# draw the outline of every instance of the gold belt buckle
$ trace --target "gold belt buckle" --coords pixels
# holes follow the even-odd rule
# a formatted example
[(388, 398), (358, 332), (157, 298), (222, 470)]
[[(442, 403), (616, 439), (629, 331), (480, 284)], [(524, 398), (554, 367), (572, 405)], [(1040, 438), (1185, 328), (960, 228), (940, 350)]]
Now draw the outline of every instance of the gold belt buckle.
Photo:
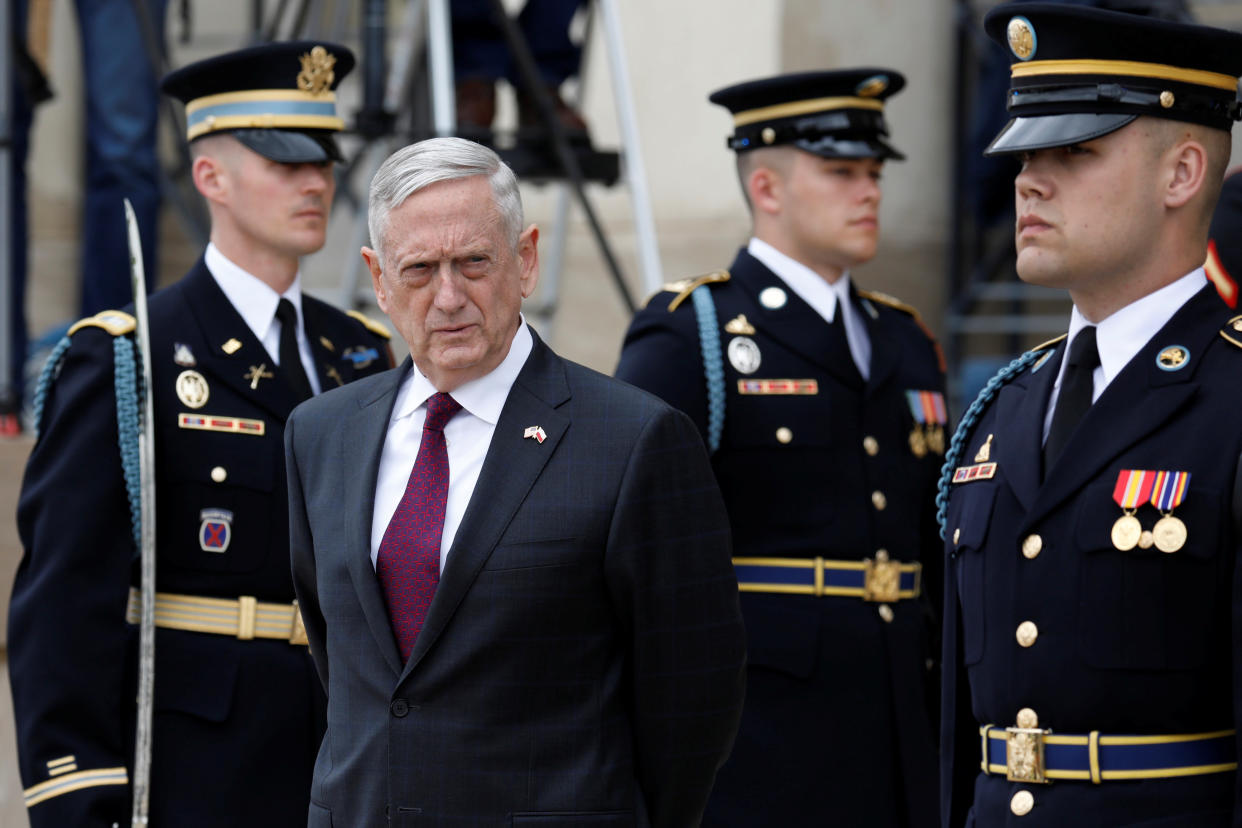
[(900, 563), (889, 560), (888, 552), (879, 549), (875, 559), (864, 559), (864, 576), (863, 601), (891, 603), (899, 601), (900, 589)]
[(1006, 727), (1006, 773), (1008, 781), (1038, 784), (1047, 784), (1045, 761), (1045, 737), (1052, 731), (1038, 727), (1038, 719), (1032, 710), (1025, 708), (1018, 713), (1017, 727)]

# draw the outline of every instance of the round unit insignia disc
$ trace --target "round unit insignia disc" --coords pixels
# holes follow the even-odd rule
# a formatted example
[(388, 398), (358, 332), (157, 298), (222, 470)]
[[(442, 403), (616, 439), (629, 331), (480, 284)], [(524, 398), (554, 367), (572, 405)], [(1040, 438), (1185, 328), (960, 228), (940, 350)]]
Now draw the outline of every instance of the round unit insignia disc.
[(182, 372), (177, 378), (175, 387), (178, 398), (186, 406), (193, 409), (198, 409), (205, 405), (209, 397), (209, 389), (205, 378), (198, 372), (191, 370)]
[(1029, 60), (1034, 56), (1036, 49), (1036, 36), (1033, 26), (1027, 18), (1020, 16), (1014, 16), (1009, 22), (1007, 28), (1007, 40), (1012, 53), (1019, 59), (1025, 61)]
[(1138, 545), (1142, 532), (1142, 527), (1140, 521), (1132, 515), (1126, 514), (1116, 520), (1111, 531), (1111, 539), (1115, 548), (1121, 551), (1128, 551)]
[(779, 287), (772, 286), (764, 289), (759, 295), (759, 300), (762, 305), (769, 309), (778, 309), (784, 306), (787, 301), (787, 296), (784, 290)]
[(1178, 551), (1185, 545), (1188, 535), (1187, 529), (1183, 521), (1173, 515), (1166, 515), (1156, 522), (1152, 531), (1155, 547), (1163, 552), (1170, 553)]
[(761, 364), (761, 353), (756, 343), (748, 337), (739, 336), (734, 338), (728, 343), (727, 350), (728, 358), (733, 367), (742, 374), (750, 374), (755, 372)]
[(866, 79), (857, 85), (856, 90), (856, 96), (864, 98), (869, 98), (879, 96), (887, 89), (889, 84), (887, 76), (883, 75), (875, 75)]
[(1172, 345), (1161, 350), (1157, 357), (1157, 364), (1160, 369), (1167, 371), (1174, 371), (1179, 370), (1184, 367), (1188, 362), (1190, 357), (1189, 350), (1183, 346), (1177, 345)]

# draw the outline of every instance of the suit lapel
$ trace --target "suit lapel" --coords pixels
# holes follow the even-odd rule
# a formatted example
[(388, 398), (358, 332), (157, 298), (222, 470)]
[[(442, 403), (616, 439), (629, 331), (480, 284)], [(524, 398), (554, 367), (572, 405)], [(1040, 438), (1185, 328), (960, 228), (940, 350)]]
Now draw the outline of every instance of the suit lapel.
[(182, 281), (190, 309), (200, 328), (207, 347), (205, 355), (196, 355), (202, 370), (270, 412), (283, 422), (297, 402), (291, 390), (279, 375), (275, 362), (217, 285), (201, 259), (196, 266)]
[[(1028, 516), (1028, 521), (1035, 522), (1100, 473), (1102, 469), (1122, 452), (1161, 427), (1193, 398), (1198, 388), (1194, 375), (1208, 345), (1215, 338), (1226, 315), (1213, 287), (1208, 285), (1181, 308), (1165, 326), (1142, 347), (1091, 407), (1068, 443), (1061, 458), (1045, 475), (1045, 481)], [(1190, 358), (1180, 370), (1166, 371), (1158, 366), (1157, 357), (1163, 349), (1172, 344), (1188, 349)]]
[(1047, 402), (1058, 371), (1065, 347), (1064, 342), (1032, 373), (1028, 373), (1001, 389), (997, 401), (997, 428), (1005, 431), (993, 448), (993, 459), (997, 461), (999, 473), (1007, 480), (1024, 509), (1030, 510), (1040, 490), (1042, 467), (1042, 435)]
[(389, 372), (392, 381), (375, 394), (358, 400), (359, 409), (342, 428), (340, 443), (342, 455), (340, 459), (341, 467), (350, 471), (345, 476), (345, 491), (342, 500), (345, 510), (345, 551), (347, 563), (364, 616), (377, 645), (395, 676), (400, 675), (402, 666), (379, 581), (370, 557), (372, 520), (379, 464), (397, 391), (412, 365), (408, 358), (400, 367)]
[[(562, 361), (533, 334), (534, 346), (503, 407), (475, 489), (449, 553), (433, 600), (404, 672), (407, 676), (439, 638), (516, 512), (557, 447), (571, 421), (567, 413), (557, 410), (571, 396)], [(542, 443), (523, 437), (525, 429), (533, 425), (542, 427), (547, 437)]]
[[(756, 327), (766, 335), (813, 362), (845, 384), (852, 385), (858, 383), (858, 376), (843, 336), (839, 339), (830, 335), (829, 324), (781, 279), (746, 251), (742, 249), (731, 267), (730, 274), (748, 295), (756, 309)], [(760, 299), (761, 293), (770, 288), (776, 288), (783, 292), (786, 301), (778, 307), (767, 307)]]
[(871, 347), (871, 357), (867, 387), (873, 391), (881, 386), (894, 374), (900, 362), (900, 351), (893, 336), (889, 335), (882, 317), (870, 301), (861, 299), (857, 294), (856, 287), (851, 280), (852, 311), (864, 322)]

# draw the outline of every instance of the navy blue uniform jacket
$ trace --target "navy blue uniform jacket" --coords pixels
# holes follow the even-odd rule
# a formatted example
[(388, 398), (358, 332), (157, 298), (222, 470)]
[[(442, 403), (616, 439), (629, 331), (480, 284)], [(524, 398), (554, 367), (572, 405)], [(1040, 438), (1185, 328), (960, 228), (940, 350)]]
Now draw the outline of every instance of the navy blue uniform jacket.
[[(958, 466), (969, 466), (990, 434), (995, 476), (953, 486), (947, 510), (942, 793), (945, 826), (1220, 826), (1241, 825), (1235, 772), (1172, 779), (1090, 782), (1059, 780), (1047, 785), (1008, 782), (1005, 774), (981, 776), (980, 725), (1013, 726), (1021, 708), (1034, 710), (1039, 726), (1063, 734), (1189, 735), (1233, 729), (1238, 715), (1239, 588), (1235, 565), (1239, 541), (1233, 507), (1242, 441), (1242, 347), (1242, 334), (1225, 323), (1230, 313), (1209, 284), (1176, 312), (1109, 384), (1085, 415), (1061, 457), (1041, 478), (1041, 444), (1047, 402), (1065, 349), (1064, 340), (1036, 370), (1027, 369), (1003, 387), (970, 433)], [(1123, 514), (1112, 495), (1121, 470), (1190, 471), (1185, 502), (1173, 511), (1189, 530), (1185, 547), (1167, 555), (1154, 547), (1119, 551), (1111, 541), (1111, 526)], [(1031, 791), (1035, 807), (1023, 817), (1012, 816), (1009, 802), (1019, 790)], [(1173, 371), (1162, 368), (1157, 356), (1176, 345), (1190, 357)], [(1038, 636), (1024, 648), (1015, 633), (1025, 620), (1034, 623)], [(1135, 514), (1148, 530), (1161, 515), (1149, 504)]]
[[(934, 490), (940, 455), (915, 456), (908, 438), (916, 426), (906, 396), (907, 390), (943, 392), (944, 377), (935, 345), (910, 313), (855, 293), (852, 310), (866, 324), (872, 348), (869, 382), (861, 385), (845, 342), (829, 336), (829, 325), (773, 273), (743, 249), (731, 267), (729, 281), (710, 285), (724, 349), (733, 337), (724, 327), (741, 314), (752, 325), (761, 360), (757, 371), (743, 375), (725, 358), (725, 413), (722, 443), (711, 459), (728, 508), (736, 556), (814, 558), (859, 561), (885, 549), (893, 560), (924, 563), (924, 599), (893, 603), (891, 621), (885, 620), (876, 604), (859, 599), (745, 592), (740, 596), (748, 635), (748, 692), (735, 750), (720, 774), (705, 825), (809, 825), (821, 814), (840, 825), (915, 826), (933, 825), (936, 811), (935, 676), (927, 667), (936, 656), (934, 601), (939, 599), (941, 553), (934, 522)], [(708, 404), (695, 310), (688, 299), (669, 313), (673, 293), (664, 292), (636, 316), (627, 334), (616, 376), (659, 395), (688, 414), (706, 434)], [(814, 379), (818, 393), (798, 395), (741, 394), (738, 380)], [(759, 293), (774, 286), (784, 289), (787, 303), (777, 309), (763, 306)]]
[[(560, 358), (537, 339), (504, 404), (469, 505), (446, 558), (439, 585), (409, 659), (402, 665), (369, 551), (378, 466), (396, 394), (410, 365), (310, 400), (294, 413), (287, 430), (293, 575), (317, 666), (328, 693), (328, 729), (315, 767), (310, 826), (591, 826), (689, 828), (697, 824), (717, 769), (729, 752), (742, 702), (744, 647), (726, 518), (701, 442), (688, 419), (651, 396)], [(525, 436), (531, 426), (542, 427), (544, 441)]]
[[(27, 465), (17, 514), (24, 555), (15, 579), (8, 631), (8, 651), (21, 769), (33, 828), (129, 824), (137, 629), (125, 622), (127, 595), (139, 572), (118, 446), (112, 334), (89, 325), (76, 332), (45, 406), (41, 432)], [(284, 603), (294, 600), (289, 570), (282, 427), (296, 400), (279, 377), (264, 379), (252, 390), (248, 368), (273, 361), (200, 262), (180, 282), (150, 296), (157, 493), (157, 581), (161, 592)], [(304, 826), (312, 763), (323, 728), (322, 698), (306, 648), (277, 640), (238, 640), (225, 636), (157, 629), (151, 824), (170, 826)], [(338, 310), (304, 295), (304, 321), (323, 389), (390, 366), (386, 341)], [(263, 421), (262, 436), (179, 428), (181, 413)], [(232, 511), (231, 535), (226, 551), (204, 551), (199, 539), (203, 510)], [(175, 393), (176, 378), (187, 369), (203, 375), (209, 391), (206, 403), (195, 410), (182, 404)], [(175, 363), (176, 345), (185, 345), (196, 364), (191, 368)], [(221, 347), (232, 338), (241, 344), (230, 355)], [(227, 475), (220, 483), (211, 474), (218, 467)], [(357, 348), (358, 362), (344, 354)]]

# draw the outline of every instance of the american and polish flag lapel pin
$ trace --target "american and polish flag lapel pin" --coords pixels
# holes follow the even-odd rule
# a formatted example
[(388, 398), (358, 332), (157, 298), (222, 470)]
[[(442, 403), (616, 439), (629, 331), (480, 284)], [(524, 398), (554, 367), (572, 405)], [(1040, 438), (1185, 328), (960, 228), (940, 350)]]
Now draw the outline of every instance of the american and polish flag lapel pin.
[(524, 438), (535, 438), (540, 445), (546, 438), (546, 434), (541, 426), (535, 425), (526, 428), (524, 432)]

